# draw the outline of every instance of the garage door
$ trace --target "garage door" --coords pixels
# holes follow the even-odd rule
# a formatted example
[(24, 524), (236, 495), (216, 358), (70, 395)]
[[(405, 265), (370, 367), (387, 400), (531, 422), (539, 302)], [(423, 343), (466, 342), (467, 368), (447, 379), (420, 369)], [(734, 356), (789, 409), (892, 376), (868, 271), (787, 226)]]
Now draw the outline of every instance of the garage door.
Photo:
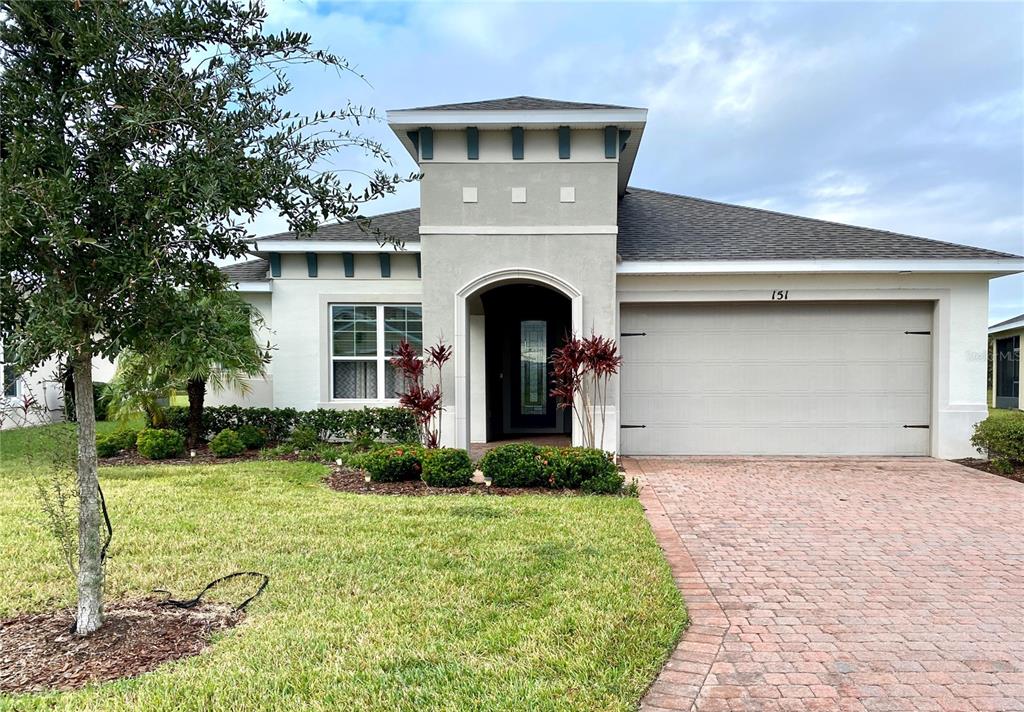
[(633, 454), (897, 455), (928, 455), (930, 414), (931, 335), (933, 309), (931, 303), (785, 303), (749, 304), (624, 304), (621, 308), (621, 395), (622, 453)]

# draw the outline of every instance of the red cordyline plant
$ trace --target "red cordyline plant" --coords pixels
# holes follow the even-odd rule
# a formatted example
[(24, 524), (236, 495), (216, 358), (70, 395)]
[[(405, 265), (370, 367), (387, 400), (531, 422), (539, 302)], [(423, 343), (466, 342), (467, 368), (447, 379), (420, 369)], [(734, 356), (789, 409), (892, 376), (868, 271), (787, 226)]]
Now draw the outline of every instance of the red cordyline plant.
[(590, 337), (581, 339), (574, 334), (567, 335), (564, 345), (553, 350), (551, 358), (552, 374), (552, 387), (551, 394), (556, 400), (559, 408), (571, 408), (583, 435), (584, 445), (591, 448), (604, 445), (608, 386), (611, 376), (618, 372), (622, 360), (618, 352), (615, 340), (592, 333)]
[[(427, 448), (436, 448), (440, 446), (441, 438), (441, 417), (443, 412), (441, 384), (442, 367), (452, 356), (452, 347), (441, 341), (427, 348), (422, 358), (408, 341), (402, 340), (393, 352), (390, 363), (400, 371), (403, 377), (405, 389), (398, 395), (401, 406), (412, 411), (418, 423), (422, 442)], [(427, 366), (437, 368), (437, 383), (429, 388), (423, 383)]]

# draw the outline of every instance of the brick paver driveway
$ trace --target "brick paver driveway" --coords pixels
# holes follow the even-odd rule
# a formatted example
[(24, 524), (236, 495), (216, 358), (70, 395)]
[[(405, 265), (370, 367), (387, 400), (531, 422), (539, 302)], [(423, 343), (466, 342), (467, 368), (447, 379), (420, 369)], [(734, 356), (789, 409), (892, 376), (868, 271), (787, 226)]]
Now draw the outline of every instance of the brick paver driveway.
[(942, 461), (916, 459), (637, 459), (627, 461), (627, 471), (643, 475), (642, 500), (690, 609), (692, 625), (642, 703), (645, 710), (1024, 710), (1024, 485)]

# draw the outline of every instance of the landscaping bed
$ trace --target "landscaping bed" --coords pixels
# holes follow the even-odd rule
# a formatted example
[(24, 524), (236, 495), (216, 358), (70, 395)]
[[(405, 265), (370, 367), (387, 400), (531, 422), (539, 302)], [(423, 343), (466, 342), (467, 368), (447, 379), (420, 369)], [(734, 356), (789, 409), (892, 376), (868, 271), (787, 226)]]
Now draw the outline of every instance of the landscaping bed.
[(452, 487), (432, 487), (420, 480), (409, 480), (394, 482), (380, 482), (366, 481), (366, 471), (335, 465), (324, 481), (329, 488), (338, 491), (361, 494), (426, 496), (433, 495), (475, 495), (484, 496), (489, 495), (502, 496), (532, 494), (542, 494), (562, 496), (577, 494), (571, 490), (563, 489), (547, 489), (520, 487), (498, 487), (488, 486), (482, 482), (474, 482), (466, 486)]
[[(214, 454), (207, 444), (195, 448), (196, 457), (190, 457), (188, 452), (181, 456), (160, 460), (158, 464), (163, 465), (183, 465), (222, 464), (226, 462), (233, 462), (260, 459), (261, 455), (258, 451), (247, 451), (231, 457), (221, 457)], [(98, 459), (98, 464), (103, 467), (114, 466), (135, 466), (157, 464), (152, 460), (143, 457), (135, 450), (128, 450), (111, 457), (103, 457)], [(290, 460), (298, 459), (295, 455), (290, 456), (282, 455), (274, 459)]]
[(187, 609), (164, 606), (154, 599), (135, 599), (107, 604), (105, 624), (95, 633), (81, 637), (70, 631), (75, 617), (73, 611), (66, 609), (36, 614), (22, 614), (0, 622), (0, 692), (15, 693), (77, 689), (89, 684), (131, 677), (150, 671), (164, 663), (199, 654), (206, 648), (214, 634), (237, 625), (245, 615), (224, 604), (203, 604)]
[(992, 461), (984, 459), (968, 458), (952, 460), (956, 463), (974, 469), (999, 476), (1019, 482), (1024, 482), (1024, 465), (1014, 465), (1012, 470), (1006, 471), (996, 466)]

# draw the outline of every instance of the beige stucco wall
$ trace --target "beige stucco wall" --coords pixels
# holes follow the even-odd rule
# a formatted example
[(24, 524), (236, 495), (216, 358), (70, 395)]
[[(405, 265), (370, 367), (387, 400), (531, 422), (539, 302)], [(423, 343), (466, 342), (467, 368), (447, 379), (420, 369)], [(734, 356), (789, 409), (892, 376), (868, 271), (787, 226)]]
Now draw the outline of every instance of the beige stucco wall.
[(771, 275), (673, 276), (619, 276), (618, 281), (618, 302), (685, 301), (693, 302), (746, 301), (768, 301), (773, 290), (789, 290), (789, 300), (922, 300), (934, 302), (931, 444), (932, 456), (944, 458), (970, 457), (975, 454), (969, 443), (974, 424), (987, 416), (986, 389), (988, 274), (777, 274)]

